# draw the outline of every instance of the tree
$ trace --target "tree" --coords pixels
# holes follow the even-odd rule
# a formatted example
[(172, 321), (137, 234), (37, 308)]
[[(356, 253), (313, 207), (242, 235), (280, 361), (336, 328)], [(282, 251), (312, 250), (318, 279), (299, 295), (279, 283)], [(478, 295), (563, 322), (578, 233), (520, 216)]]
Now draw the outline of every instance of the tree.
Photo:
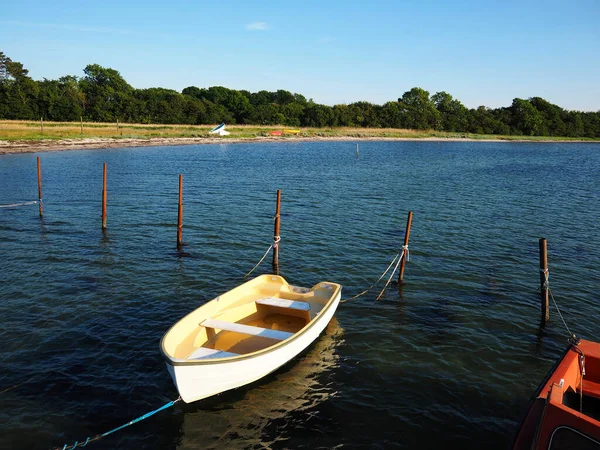
[(407, 128), (418, 129), (440, 129), (441, 119), (440, 112), (436, 109), (434, 104), (429, 97), (429, 92), (417, 87), (415, 87), (408, 91), (397, 101), (403, 105), (403, 111), (406, 116), (405, 121)]
[(440, 114), (440, 129), (453, 132), (462, 131), (466, 130), (468, 124), (467, 113), (468, 109), (457, 100), (453, 99), (451, 95), (445, 92), (438, 92), (432, 96), (431, 100)]
[(90, 64), (84, 69), (85, 77), (80, 80), (80, 88), (84, 94), (86, 99), (85, 110), (85, 117), (89, 120), (108, 122), (116, 121), (117, 119), (124, 120), (130, 120), (134, 118), (135, 114), (133, 89), (122, 77), (118, 71), (110, 68), (105, 68), (97, 64)]
[(511, 109), (513, 120), (512, 126), (522, 134), (525, 135), (540, 135), (542, 130), (543, 120), (538, 110), (534, 107), (530, 101), (517, 98), (514, 98)]

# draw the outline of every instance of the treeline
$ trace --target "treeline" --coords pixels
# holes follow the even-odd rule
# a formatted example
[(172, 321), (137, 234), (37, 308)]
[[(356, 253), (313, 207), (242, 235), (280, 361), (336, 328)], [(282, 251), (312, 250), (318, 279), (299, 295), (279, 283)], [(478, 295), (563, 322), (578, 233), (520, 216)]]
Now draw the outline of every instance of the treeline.
[(300, 95), (281, 90), (275, 92), (261, 91), (254, 93), (217, 86), (208, 88), (188, 87), (181, 92), (162, 88), (137, 89), (128, 84), (116, 70), (93, 64), (85, 68), (83, 77), (65, 76), (55, 80), (34, 81), (20, 62), (13, 61), (0, 51), (0, 119), (44, 120), (59, 121), (85, 121), (172, 124), (215, 124), (223, 122), (230, 124), (283, 125), (294, 127), (335, 127), (339, 126), (381, 128), (427, 129), (484, 134), (556, 136), (600, 138), (600, 112), (568, 111), (541, 98), (514, 99), (511, 106), (492, 109), (482, 106), (471, 110), (445, 92), (439, 92), (431, 96), (427, 91), (416, 87), (404, 93), (398, 100), (379, 105), (363, 102), (330, 106), (318, 104)]

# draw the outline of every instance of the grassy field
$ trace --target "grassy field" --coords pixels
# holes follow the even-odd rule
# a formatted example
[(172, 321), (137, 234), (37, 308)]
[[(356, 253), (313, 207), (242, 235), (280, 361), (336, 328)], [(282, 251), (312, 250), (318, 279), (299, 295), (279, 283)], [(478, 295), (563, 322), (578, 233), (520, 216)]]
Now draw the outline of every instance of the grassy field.
[[(74, 122), (44, 122), (43, 129), (40, 121), (14, 121), (0, 120), (0, 140), (9, 141), (29, 141), (92, 138), (133, 138), (138, 139), (163, 138), (175, 138), (182, 137), (191, 138), (214, 137), (208, 133), (215, 126), (203, 125), (169, 125), (123, 124), (110, 123)], [(430, 130), (417, 130), (382, 128), (361, 128), (340, 127), (336, 128), (300, 128), (299, 136), (306, 138), (316, 137), (343, 138), (396, 138), (417, 139), (424, 138), (455, 139), (473, 139), (478, 140), (491, 139), (541, 141), (600, 141), (600, 139), (556, 137), (484, 135), (467, 133), (445, 132)], [(295, 127), (278, 126), (228, 125), (226, 129), (232, 134), (222, 139), (234, 139), (270, 136), (271, 131), (282, 130)], [(295, 135), (285, 134), (279, 137), (285, 139)]]

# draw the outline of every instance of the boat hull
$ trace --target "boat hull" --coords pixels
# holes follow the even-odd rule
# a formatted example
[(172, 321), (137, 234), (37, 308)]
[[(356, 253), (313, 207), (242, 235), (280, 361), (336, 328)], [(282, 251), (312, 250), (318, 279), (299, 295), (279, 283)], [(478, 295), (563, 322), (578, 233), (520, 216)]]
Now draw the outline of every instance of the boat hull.
[(167, 360), (167, 368), (183, 400), (187, 403), (196, 401), (233, 389), (249, 384), (260, 379), (281, 367), (301, 353), (315, 341), (327, 326), (336, 311), (340, 298), (339, 293), (329, 305), (306, 329), (290, 338), (283, 345), (277, 346), (264, 352), (236, 358), (216, 360), (210, 363), (196, 364), (180, 364), (176, 362)]

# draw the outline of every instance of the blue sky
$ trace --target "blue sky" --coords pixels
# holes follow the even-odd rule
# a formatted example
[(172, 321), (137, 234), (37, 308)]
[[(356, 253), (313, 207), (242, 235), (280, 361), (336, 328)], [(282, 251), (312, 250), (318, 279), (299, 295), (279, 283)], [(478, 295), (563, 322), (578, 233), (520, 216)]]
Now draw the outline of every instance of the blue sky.
[(510, 106), (512, 99), (538, 96), (567, 109), (600, 111), (600, 0), (492, 1), (478, 0), (360, 1), (245, 2), (167, 1), (99, 1), (95, 2), (4, 0), (0, 8), (0, 50), (26, 67), (34, 79), (54, 79), (64, 75), (82, 76), (85, 65), (95, 63), (118, 70), (134, 88), (162, 87), (180, 90), (188, 86), (207, 87), (217, 85), (252, 91), (286, 89), (327, 105), (365, 100), (379, 105), (398, 98), (415, 85), (433, 93), (445, 90), (470, 108), (484, 105), (489, 107)]

